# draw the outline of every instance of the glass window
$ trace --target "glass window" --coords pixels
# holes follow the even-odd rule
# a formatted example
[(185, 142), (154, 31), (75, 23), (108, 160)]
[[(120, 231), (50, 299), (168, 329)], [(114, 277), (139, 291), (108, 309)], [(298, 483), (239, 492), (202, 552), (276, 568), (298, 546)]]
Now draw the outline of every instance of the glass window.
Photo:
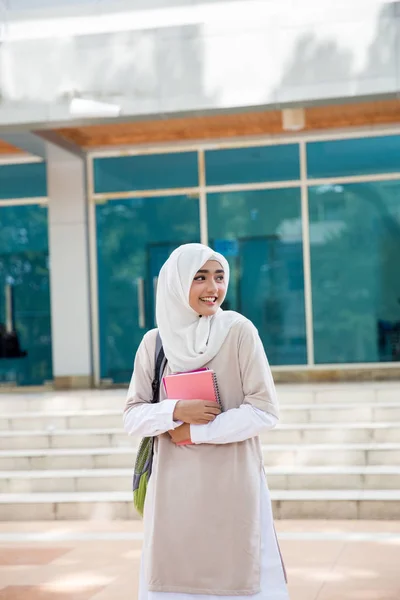
[(398, 361), (400, 356), (400, 185), (400, 181), (310, 187), (309, 194), (311, 260), (315, 358), (316, 363), (344, 363)]
[(210, 150), (205, 153), (206, 185), (216, 185), (295, 180), (300, 179), (299, 148), (297, 144), (285, 145), (259, 146), (245, 148), (236, 148), (216, 150)]
[(197, 152), (179, 152), (181, 153), (155, 154), (117, 157), (95, 158), (94, 163), (94, 185), (96, 193), (126, 192), (140, 190), (150, 190), (198, 187), (198, 157)]
[(5, 199), (34, 198), (47, 197), (46, 168), (46, 164), (42, 162), (29, 163), (11, 164), (0, 165), (0, 200)]
[(307, 144), (307, 169), (309, 178), (324, 178), (342, 176), (352, 176), (393, 172), (400, 172), (400, 136), (383, 136), (381, 137), (314, 142)]
[(258, 329), (271, 365), (286, 365), (303, 364), (307, 362), (305, 320), (302, 235), (300, 189), (275, 190), (210, 194), (207, 197), (210, 246), (226, 255), (231, 267), (231, 280), (224, 308), (237, 310), (252, 320)]
[(138, 346), (145, 332), (155, 327), (155, 294), (159, 270), (172, 251), (181, 244), (200, 241), (199, 216), (199, 203), (198, 198), (183, 196), (173, 197), (141, 198), (114, 200), (96, 207), (98, 253), (98, 275), (99, 295), (101, 378), (110, 378), (117, 383), (128, 383), (132, 373), (133, 359)]
[(4, 207), (0, 208), (0, 339), (0, 381), (4, 383), (23, 385), (39, 385), (52, 378), (52, 360), (48, 250), (47, 219), (47, 208), (36, 206), (18, 206)]

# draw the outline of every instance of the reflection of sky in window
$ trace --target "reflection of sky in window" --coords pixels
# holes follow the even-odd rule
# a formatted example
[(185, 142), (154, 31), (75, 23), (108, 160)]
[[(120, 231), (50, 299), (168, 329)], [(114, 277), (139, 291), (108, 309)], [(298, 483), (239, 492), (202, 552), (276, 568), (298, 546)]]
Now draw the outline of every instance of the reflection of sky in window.
[(310, 203), (310, 238), (313, 243), (322, 243), (332, 236), (340, 233), (345, 226), (343, 220), (343, 216), (346, 211), (346, 200), (343, 186), (337, 185), (325, 185), (312, 188), (312, 192), (318, 197), (318, 202), (314, 201)]
[(27, 229), (23, 228), (20, 228), (17, 232), (18, 239), (17, 241), (21, 244), (27, 244), (29, 240), (28, 239), (28, 233)]
[(316, 186), (315, 190), (317, 194), (322, 194), (330, 192), (338, 193), (342, 193), (344, 189), (343, 186), (339, 185), (321, 185), (317, 187)]
[(292, 219), (286, 219), (282, 221), (278, 227), (276, 232), (279, 237), (281, 241), (292, 242), (298, 242), (302, 241), (302, 223), (301, 218), (296, 218)]
[(346, 223), (342, 221), (334, 221), (330, 220), (332, 221), (310, 223), (309, 230), (310, 228), (310, 243), (314, 245), (319, 244), (324, 244), (328, 242), (333, 238), (341, 234), (346, 228)]
[(108, 216), (114, 214), (127, 214), (129, 217), (129, 213), (132, 208), (142, 208), (144, 205), (144, 199), (140, 197), (136, 198), (130, 198), (127, 204), (123, 204), (111, 201), (108, 206), (102, 208), (101, 213), (102, 217)]

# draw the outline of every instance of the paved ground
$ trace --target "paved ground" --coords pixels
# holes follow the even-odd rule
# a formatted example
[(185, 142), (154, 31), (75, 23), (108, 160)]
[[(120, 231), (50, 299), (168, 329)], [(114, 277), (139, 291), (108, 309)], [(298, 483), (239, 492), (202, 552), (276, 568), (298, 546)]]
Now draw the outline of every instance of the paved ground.
[[(47, 523), (0, 523), (0, 600), (136, 600), (136, 594), (143, 525), (137, 522), (51, 522)], [(291, 600), (400, 600), (400, 522), (332, 521), (277, 521), (277, 529), (288, 572)]]

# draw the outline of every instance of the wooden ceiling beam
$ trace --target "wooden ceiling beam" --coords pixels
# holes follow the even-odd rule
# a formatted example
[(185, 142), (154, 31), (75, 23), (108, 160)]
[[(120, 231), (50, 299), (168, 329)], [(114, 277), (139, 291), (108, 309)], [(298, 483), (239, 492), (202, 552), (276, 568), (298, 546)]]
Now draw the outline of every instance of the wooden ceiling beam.
[[(74, 128), (65, 128), (57, 130), (60, 135), (86, 150), (109, 147), (176, 142), (211, 139), (223, 139), (247, 136), (276, 135), (286, 133), (282, 126), (282, 114), (280, 110), (273, 111), (247, 112), (202, 116), (185, 117), (89, 126)], [(400, 99), (306, 107), (304, 132), (382, 125), (400, 124)]]
[(0, 140), (0, 155), (24, 154), (23, 150), (20, 149), (1, 139)]
[[(60, 145), (77, 154), (99, 148), (123, 147), (158, 144), (272, 135), (278, 135), (289, 132), (283, 130), (281, 110), (240, 112), (233, 114), (220, 114), (162, 119), (55, 129), (50, 132), (34, 132), (41, 137)], [(305, 107), (305, 126), (301, 132), (324, 131), (384, 125), (400, 125), (400, 99), (393, 99)], [(0, 139), (0, 155), (24, 154), (21, 150)]]

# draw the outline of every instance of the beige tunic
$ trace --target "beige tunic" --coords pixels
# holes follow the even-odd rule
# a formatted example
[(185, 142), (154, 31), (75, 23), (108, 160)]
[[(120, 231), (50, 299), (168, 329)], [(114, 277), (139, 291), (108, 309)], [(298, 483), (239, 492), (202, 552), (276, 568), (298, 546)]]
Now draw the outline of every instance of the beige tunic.
[[(144, 516), (146, 558), (148, 587), (150, 591), (196, 594), (235, 595), (251, 595), (260, 591), (260, 477), (263, 464), (259, 438), (253, 438), (242, 442), (219, 445), (203, 444), (177, 447), (166, 433), (156, 438), (153, 470), (148, 487)], [(217, 356), (206, 365), (216, 372), (224, 411), (237, 408), (243, 403), (249, 403), (278, 417), (278, 410), (274, 385), (263, 347), (256, 330), (250, 321), (244, 319), (232, 327)], [(153, 378), (156, 330), (152, 330), (145, 335), (137, 353), (135, 364), (135, 395), (128, 400), (127, 408), (151, 401), (151, 383)], [(161, 401), (166, 398), (162, 389)]]

